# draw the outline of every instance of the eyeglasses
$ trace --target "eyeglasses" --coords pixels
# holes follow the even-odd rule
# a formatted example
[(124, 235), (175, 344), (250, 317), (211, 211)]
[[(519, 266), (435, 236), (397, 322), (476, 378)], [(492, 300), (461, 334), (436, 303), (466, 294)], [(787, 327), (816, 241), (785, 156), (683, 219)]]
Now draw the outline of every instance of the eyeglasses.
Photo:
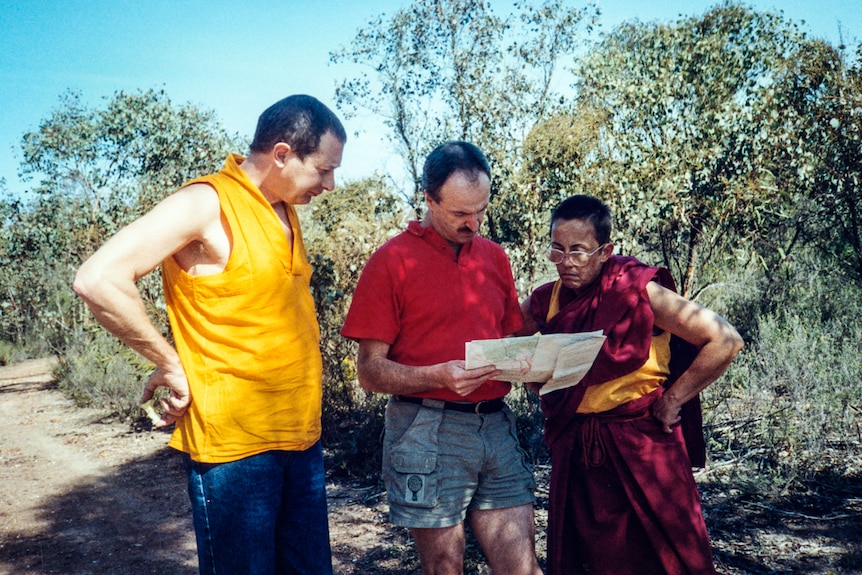
[(606, 243), (599, 246), (594, 250), (590, 252), (578, 251), (565, 251), (550, 246), (547, 251), (547, 259), (554, 264), (559, 264), (564, 262), (567, 257), (570, 260), (574, 266), (580, 267), (586, 265), (591, 257), (609, 244)]

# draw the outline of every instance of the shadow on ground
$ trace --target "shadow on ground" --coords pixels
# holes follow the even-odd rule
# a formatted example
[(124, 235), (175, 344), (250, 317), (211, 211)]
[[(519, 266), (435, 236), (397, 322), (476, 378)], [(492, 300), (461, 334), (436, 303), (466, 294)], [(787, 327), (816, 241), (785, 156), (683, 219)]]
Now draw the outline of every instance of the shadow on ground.
[(841, 478), (825, 473), (791, 493), (779, 498), (768, 499), (756, 493), (735, 491), (727, 486), (704, 483), (700, 487), (704, 497), (704, 507), (719, 574), (812, 574), (862, 575), (862, 477)]
[[(185, 484), (180, 460), (174, 451), (165, 448), (151, 456), (135, 460), (117, 467), (111, 473), (85, 479), (67, 486), (63, 494), (42, 498), (35, 513), (36, 523), (16, 530), (16, 521), (6, 521), (14, 527), (3, 532), (0, 559), (8, 575), (62, 574), (67, 575), (141, 575), (154, 574), (193, 575), (198, 573), (187, 496), (182, 488)], [(62, 475), (62, 467), (51, 471)]]

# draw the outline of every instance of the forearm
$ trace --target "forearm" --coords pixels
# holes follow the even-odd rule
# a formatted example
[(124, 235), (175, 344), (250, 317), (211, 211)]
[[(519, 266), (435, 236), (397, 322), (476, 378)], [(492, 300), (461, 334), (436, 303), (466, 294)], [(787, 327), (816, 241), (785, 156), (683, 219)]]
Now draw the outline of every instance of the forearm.
[(678, 420), (679, 407), (694, 397), (720, 376), (743, 346), (743, 340), (735, 329), (725, 320), (710, 310), (683, 298), (651, 281), (647, 286), (656, 326), (681, 338), (700, 349), (688, 369), (680, 375), (654, 407), (653, 413), (668, 426)]
[(654, 413), (661, 419), (670, 422), (675, 419), (682, 405), (695, 397), (724, 373), (735, 356), (743, 348), (743, 341), (736, 331), (732, 327), (725, 323), (723, 329), (723, 336), (709, 341), (702, 347), (688, 369), (678, 377), (655, 406)]
[(382, 393), (411, 395), (437, 389), (447, 389), (461, 396), (467, 396), (487, 381), (500, 373), (494, 366), (488, 366), (466, 370), (463, 360), (455, 360), (424, 366), (405, 365), (389, 359), (389, 344), (378, 340), (362, 339), (359, 343), (359, 351), (357, 361), (357, 368), (360, 385), (367, 391)]
[(669, 401), (678, 407), (695, 397), (724, 373), (731, 362), (735, 353), (729, 354), (724, 351), (715, 354), (713, 350), (708, 349), (711, 343), (703, 348), (687, 370), (681, 374), (665, 394), (665, 401)]
[(411, 366), (400, 364), (386, 358), (377, 356), (369, 358), (360, 358), (357, 366), (360, 385), (367, 391), (381, 393), (410, 395), (444, 387), (439, 381), (436, 366)]
[(181, 371), (182, 367), (176, 351), (154, 325), (147, 314), (140, 294), (134, 284), (118, 284), (107, 278), (95, 279), (79, 272), (73, 287), (75, 291), (85, 302), (99, 323), (124, 343), (149, 360), (159, 368), (166, 371)]
[(735, 353), (727, 353), (726, 349), (716, 354), (717, 350), (711, 348), (712, 344), (706, 344), (700, 351), (688, 369), (679, 376), (676, 380), (653, 405), (652, 414), (661, 424), (664, 431), (668, 433), (672, 432), (672, 427), (681, 421), (681, 409), (684, 404), (694, 398), (720, 376), (727, 368)]

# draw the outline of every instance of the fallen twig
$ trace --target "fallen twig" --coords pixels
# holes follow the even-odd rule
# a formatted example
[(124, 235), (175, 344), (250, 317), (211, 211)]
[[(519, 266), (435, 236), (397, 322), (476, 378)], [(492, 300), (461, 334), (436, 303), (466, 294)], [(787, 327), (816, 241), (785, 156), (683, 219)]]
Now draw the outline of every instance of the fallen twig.
[(749, 502), (750, 505), (761, 508), (774, 513), (808, 520), (819, 521), (830, 521), (838, 519), (843, 519), (850, 518), (851, 514), (845, 514), (822, 517), (812, 516), (796, 512), (786, 511), (755, 502)]

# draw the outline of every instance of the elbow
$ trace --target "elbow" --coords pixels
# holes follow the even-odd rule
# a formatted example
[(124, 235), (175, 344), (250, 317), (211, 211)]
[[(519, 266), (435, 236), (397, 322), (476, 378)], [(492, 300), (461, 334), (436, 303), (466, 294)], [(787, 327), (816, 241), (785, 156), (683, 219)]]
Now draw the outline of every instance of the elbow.
[(367, 376), (363, 374), (360, 368), (357, 378), (360, 386), (364, 391), (369, 392), (374, 392), (373, 386), (371, 382)]
[(726, 339), (726, 345), (729, 351), (729, 355), (732, 360), (744, 347), (744, 341), (735, 328), (730, 327), (730, 333), (727, 334)]
[(86, 261), (78, 270), (72, 284), (72, 289), (76, 295), (82, 299), (87, 305), (92, 307), (93, 302), (97, 301), (100, 292), (105, 284), (103, 277), (90, 261)]
[(72, 284), (72, 289), (76, 295), (86, 302), (89, 302), (96, 283), (87, 271), (86, 264), (78, 269)]
[(382, 384), (385, 379), (386, 367), (385, 350), (389, 350), (387, 345), (385, 349), (376, 342), (371, 340), (360, 340), (356, 363), (357, 378), (360, 386), (364, 391), (372, 393), (380, 393), (386, 391)]
[(743, 348), (744, 346), (744, 342), (742, 338), (742, 337), (737, 334), (736, 347), (735, 345), (734, 352), (734, 356), (740, 352)]
[(373, 378), (366, 362), (360, 360), (357, 364), (357, 377), (360, 387), (366, 392), (376, 392), (378, 391)]
[(364, 370), (362, 366), (358, 366), (358, 371), (357, 378), (360, 386), (365, 392), (374, 393), (380, 393), (384, 392), (383, 388), (378, 383), (378, 379), (366, 368)]

